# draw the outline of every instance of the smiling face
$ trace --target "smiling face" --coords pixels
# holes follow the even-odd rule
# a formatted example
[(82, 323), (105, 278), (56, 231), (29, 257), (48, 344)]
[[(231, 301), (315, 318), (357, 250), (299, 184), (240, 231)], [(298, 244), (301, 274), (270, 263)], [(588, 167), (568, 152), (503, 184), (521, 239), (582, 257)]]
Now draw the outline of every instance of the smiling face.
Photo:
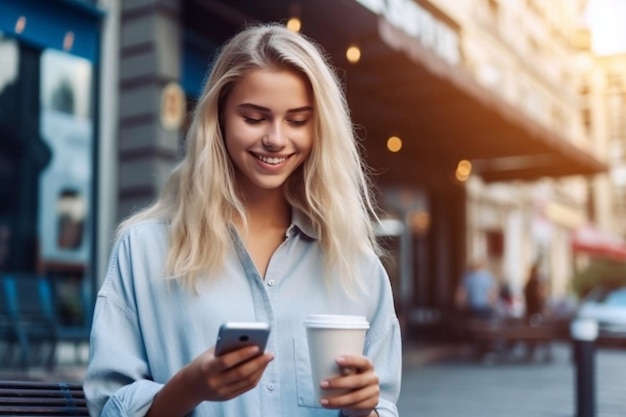
[(267, 70), (257, 69), (249, 73), (237, 82), (228, 96), (224, 105), (223, 126), (227, 151), (233, 163), (240, 191), (245, 195), (282, 189), (287, 179), (309, 157), (313, 144), (314, 121), (312, 93), (305, 79), (299, 74), (285, 70)]

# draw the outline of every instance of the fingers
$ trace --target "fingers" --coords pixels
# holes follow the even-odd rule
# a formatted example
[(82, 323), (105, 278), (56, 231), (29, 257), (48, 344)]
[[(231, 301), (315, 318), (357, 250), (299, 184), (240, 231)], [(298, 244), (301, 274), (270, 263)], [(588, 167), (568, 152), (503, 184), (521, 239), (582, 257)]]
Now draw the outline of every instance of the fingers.
[(361, 356), (345, 355), (336, 360), (341, 369), (341, 376), (320, 382), (323, 390), (340, 390), (344, 393), (338, 395), (330, 393), (320, 401), (323, 406), (327, 408), (336, 408), (349, 409), (365, 411), (373, 409), (378, 403), (380, 394), (379, 379), (375, 373), (373, 364), (368, 358)]
[(379, 387), (377, 384), (367, 386), (360, 389), (353, 390), (341, 395), (325, 397), (320, 401), (321, 405), (327, 408), (337, 409), (342, 408), (342, 409), (369, 410), (373, 409), (379, 403)]
[(342, 370), (346, 368), (351, 368), (360, 372), (365, 372), (369, 370), (373, 370), (374, 368), (373, 364), (367, 357), (358, 355), (345, 355), (337, 358), (336, 362)]
[(207, 351), (201, 363), (202, 381), (204, 388), (204, 399), (212, 401), (224, 401), (235, 397), (255, 387), (258, 383), (264, 371), (273, 358), (271, 353), (259, 354), (258, 347), (246, 347), (215, 358), (213, 350)]
[(235, 383), (238, 381), (247, 380), (252, 380), (257, 373), (261, 375), (274, 356), (268, 353), (249, 360), (244, 362), (239, 362), (232, 367), (227, 368), (219, 374), (221, 381), (224, 385)]
[(214, 371), (220, 372), (245, 362), (259, 355), (260, 352), (258, 346), (251, 346), (233, 351), (222, 355), (218, 357), (214, 356), (214, 349), (211, 349), (209, 352), (215, 359), (211, 361), (211, 366)]
[[(266, 367), (264, 367), (254, 371), (250, 374), (243, 375), (239, 378), (234, 379), (229, 382), (221, 381), (215, 385), (214, 390), (220, 400), (225, 401), (236, 397), (244, 393), (257, 386)], [(208, 381), (209, 386), (213, 384), (213, 381)]]

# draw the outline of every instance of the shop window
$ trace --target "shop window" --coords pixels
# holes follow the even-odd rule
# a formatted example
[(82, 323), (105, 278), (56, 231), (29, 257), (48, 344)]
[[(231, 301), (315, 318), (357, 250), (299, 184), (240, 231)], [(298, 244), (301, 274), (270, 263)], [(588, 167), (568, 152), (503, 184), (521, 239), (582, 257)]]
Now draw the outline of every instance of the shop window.
[[(90, 215), (88, 202), (91, 191), (91, 157), (93, 137), (93, 127), (91, 111), (91, 89), (92, 67), (90, 61), (55, 50), (45, 50), (41, 58), (41, 91), (40, 95), (41, 115), (41, 136), (51, 149), (53, 153), (52, 161), (40, 178), (40, 198), (42, 202), (39, 213), (40, 253), (40, 261), (46, 265), (54, 264), (62, 269), (71, 266), (86, 265), (89, 258), (90, 234), (85, 225)], [(49, 209), (56, 206), (56, 210)]]
[(57, 200), (57, 246), (62, 249), (76, 250), (80, 248), (82, 244), (85, 221), (85, 209), (86, 205), (85, 198), (78, 190), (68, 189), (63, 189), (60, 193)]

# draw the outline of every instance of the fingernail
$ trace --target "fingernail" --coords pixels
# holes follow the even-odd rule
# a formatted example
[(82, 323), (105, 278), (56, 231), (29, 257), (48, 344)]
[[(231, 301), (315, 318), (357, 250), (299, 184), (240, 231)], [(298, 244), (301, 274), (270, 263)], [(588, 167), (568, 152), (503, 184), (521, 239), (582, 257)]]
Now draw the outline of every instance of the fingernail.
[(325, 380), (320, 382), (320, 387), (325, 388), (327, 388), (329, 386), (329, 382)]
[(338, 363), (344, 363), (346, 360), (346, 358), (342, 356), (341, 356), (336, 359)]
[(326, 406), (324, 405), (328, 405), (329, 401), (326, 399), (324, 398), (320, 400), (320, 404)]

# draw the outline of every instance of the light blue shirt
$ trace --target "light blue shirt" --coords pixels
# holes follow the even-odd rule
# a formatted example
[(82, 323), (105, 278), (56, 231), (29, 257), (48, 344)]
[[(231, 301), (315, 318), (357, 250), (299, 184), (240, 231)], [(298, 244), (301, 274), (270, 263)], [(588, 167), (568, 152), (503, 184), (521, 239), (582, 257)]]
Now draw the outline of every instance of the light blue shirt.
[(472, 309), (480, 309), (489, 308), (491, 305), (490, 294), (497, 289), (497, 285), (493, 276), (487, 271), (487, 270), (482, 269), (478, 270), (472, 271), (464, 275), (462, 282), (467, 294), (468, 300), (468, 306)]
[(272, 329), (266, 349), (276, 356), (266, 369), (257, 387), (232, 400), (221, 402), (202, 402), (191, 415), (211, 417), (295, 416), (310, 417), (338, 416), (340, 411), (321, 408), (314, 395), (304, 322), (309, 313), (365, 315), (370, 323), (363, 352), (374, 364), (380, 383), (380, 400), (377, 409), (381, 417), (398, 416), (396, 402), (399, 395), (401, 375), (401, 338), (388, 277), (380, 261), (373, 253), (353, 266), (367, 283), (368, 294), (357, 293), (355, 298), (347, 297), (335, 276), (324, 284), (325, 269), (321, 247), (307, 219), (295, 211), (284, 241), (272, 256), (264, 279), (260, 276), (240, 239), (233, 233), (235, 250), (229, 252), (223, 274), (216, 279), (201, 281), (195, 294), (183, 288), (178, 282), (165, 279), (163, 270), (168, 248), (168, 223), (157, 220), (148, 220), (132, 226), (121, 235), (113, 249), (106, 276), (98, 295), (91, 335), (91, 353), (84, 387), (91, 416), (145, 416), (158, 391), (176, 372), (215, 344), (219, 326), (226, 321), (266, 321)]

